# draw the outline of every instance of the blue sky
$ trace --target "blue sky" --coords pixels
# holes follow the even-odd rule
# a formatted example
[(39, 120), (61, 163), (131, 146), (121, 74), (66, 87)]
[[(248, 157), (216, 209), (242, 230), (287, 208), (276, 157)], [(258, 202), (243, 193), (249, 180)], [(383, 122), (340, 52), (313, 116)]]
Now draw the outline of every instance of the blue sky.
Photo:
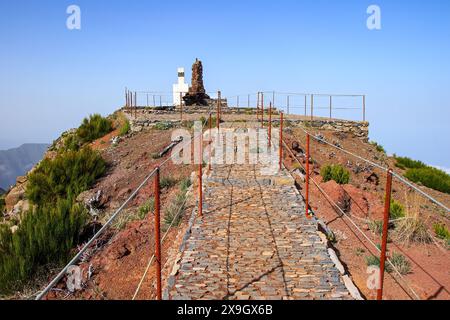
[[(176, 79), (176, 67), (184, 66), (188, 69), (197, 56), (204, 62), (205, 84), (209, 91), (221, 90), (227, 95), (265, 90), (304, 92), (363, 93), (367, 95), (367, 117), (371, 124), (371, 138), (383, 144), (389, 152), (412, 157), (434, 165), (450, 167), (449, 125), (450, 113), (450, 1), (351, 0), (233, 1), (124, 1), (81, 0), (29, 1), (0, 1), (0, 149), (14, 147), (26, 142), (50, 142), (66, 129), (76, 127), (85, 115), (96, 112), (107, 115), (122, 105), (124, 87), (168, 92)], [(72, 4), (80, 6), (82, 13), (82, 30), (72, 32), (66, 28), (66, 8)], [(367, 7), (372, 4), (379, 5), (382, 11), (382, 30), (372, 32), (366, 28)]]

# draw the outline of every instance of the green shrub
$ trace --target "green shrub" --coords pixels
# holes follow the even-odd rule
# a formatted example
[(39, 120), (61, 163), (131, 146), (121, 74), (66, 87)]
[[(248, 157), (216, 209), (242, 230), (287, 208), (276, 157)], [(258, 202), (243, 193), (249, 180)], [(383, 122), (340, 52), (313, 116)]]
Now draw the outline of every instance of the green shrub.
[(173, 178), (169, 177), (162, 177), (160, 183), (160, 187), (161, 189), (170, 188), (174, 186), (177, 182), (177, 180)]
[(185, 208), (186, 194), (187, 193), (180, 191), (175, 198), (175, 200), (170, 204), (166, 210), (164, 217), (164, 220), (166, 227), (170, 226), (171, 224), (176, 227), (180, 224), (182, 217), (181, 210), (182, 212)]
[(391, 199), (390, 211), (390, 215), (391, 219), (398, 219), (406, 217), (404, 216), (406, 215), (404, 206), (398, 202), (393, 199)]
[(416, 168), (408, 169), (405, 175), (406, 178), (416, 183), (419, 183), (425, 186), (438, 191), (445, 193), (450, 194), (450, 175), (441, 170), (435, 168), (429, 167), (425, 167), (423, 168)]
[(170, 122), (159, 122), (153, 127), (157, 130), (163, 131), (168, 130), (172, 128), (173, 128), (173, 124)]
[(348, 184), (350, 179), (350, 172), (342, 166), (340, 165), (326, 165), (328, 166), (324, 166), (321, 170), (321, 175), (323, 179), (324, 182), (329, 182), (327, 181), (333, 180), (339, 184)]
[(410, 169), (414, 169), (423, 168), (427, 166), (422, 162), (420, 161), (413, 160), (407, 157), (395, 157), (396, 162), (395, 166), (401, 169), (406, 169), (406, 168)]
[(58, 155), (53, 159), (46, 158), (42, 161), (34, 172), (30, 174), (26, 192), (28, 198), (33, 204), (42, 205), (49, 203), (56, 203), (59, 198), (64, 198), (75, 197), (80, 193), (88, 189), (94, 183), (96, 179), (103, 175), (106, 169), (106, 163), (98, 153), (87, 147), (77, 151), (69, 151)]
[[(394, 267), (398, 270), (400, 274), (404, 275), (410, 273), (411, 269), (411, 265), (409, 261), (402, 255), (398, 253), (394, 252), (390, 258), (391, 259), (389, 259)], [(367, 266), (375, 266), (380, 267), (380, 257), (376, 256), (371, 255), (371, 256), (366, 257), (366, 262)], [(385, 271), (390, 273), (394, 270), (393, 269), (390, 263), (386, 260), (385, 265)]]
[(385, 148), (381, 145), (374, 141), (371, 141), (370, 144), (374, 146), (378, 152), (380, 152), (386, 154)]
[(89, 117), (84, 119), (81, 125), (77, 130), (77, 134), (82, 144), (91, 142), (106, 135), (107, 134), (112, 131), (113, 128), (112, 123), (109, 119), (105, 118), (98, 114), (94, 114)]
[(121, 126), (119, 130), (119, 136), (122, 136), (120, 137), (127, 135), (129, 132), (131, 127), (130, 124), (129, 120), (125, 120)]
[(400, 274), (405, 275), (411, 272), (411, 265), (409, 261), (401, 254), (396, 252), (395, 251), (392, 255), (392, 257), (390, 259), (395, 268), (397, 269)]
[(373, 220), (375, 221), (370, 221), (368, 224), (369, 229), (375, 234), (378, 235), (382, 235), (383, 231), (383, 221), (381, 220)]
[(191, 182), (190, 178), (186, 178), (182, 180), (180, 184), (180, 188), (182, 192), (186, 193), (190, 186), (191, 186)]
[(445, 224), (437, 223), (433, 225), (433, 228), (436, 234), (436, 235), (439, 239), (446, 240), (448, 244), (449, 242), (450, 244), (450, 233)]
[[(366, 265), (369, 266), (375, 266), (380, 267), (380, 259), (378, 256), (370, 255), (371, 256), (367, 256), (365, 260), (366, 260)], [(386, 261), (385, 266), (385, 271), (390, 272), (392, 271), (392, 268), (390, 264)]]
[(80, 148), (82, 143), (81, 142), (80, 138), (75, 134), (69, 134), (64, 140), (64, 146), (62, 150), (61, 149), (62, 152), (67, 151), (78, 151)]
[(147, 214), (154, 211), (155, 207), (155, 199), (152, 197), (144, 204), (139, 208), (139, 217), (140, 219), (144, 219)]
[(51, 205), (47, 204), (41, 207), (37, 207), (23, 215), (17, 231), (13, 234), (9, 226), (0, 224), (0, 292), (7, 292), (19, 290), (21, 285), (25, 281), (39, 268), (51, 263), (63, 264), (67, 262), (70, 256), (71, 249), (77, 244), (79, 235), (86, 221), (88, 215), (85, 209), (81, 205), (73, 204), (72, 199), (59, 199), (55, 205)]

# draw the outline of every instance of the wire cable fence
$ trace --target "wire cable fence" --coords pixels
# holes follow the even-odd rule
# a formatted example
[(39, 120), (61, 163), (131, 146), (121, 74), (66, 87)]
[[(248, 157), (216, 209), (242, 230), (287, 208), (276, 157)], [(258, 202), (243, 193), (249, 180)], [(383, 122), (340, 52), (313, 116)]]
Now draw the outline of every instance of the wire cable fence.
[[(353, 228), (359, 234), (369, 243), (373, 251), (380, 255), (378, 260), (380, 270), (385, 270), (385, 262), (392, 271), (391, 275), (397, 283), (401, 285), (409, 297), (413, 299), (420, 299), (420, 295), (414, 289), (409, 276), (410, 268), (417, 266), (416, 270), (423, 270), (422, 264), (406, 254), (407, 258), (399, 253), (408, 250), (403, 248), (411, 244), (424, 245), (436, 245), (438, 258), (441, 254), (448, 255), (445, 244), (433, 234), (433, 225), (440, 224), (448, 225), (448, 219), (449, 209), (447, 204), (426, 192), (420, 187), (409, 181), (400, 174), (392, 171), (387, 162), (379, 163), (353, 152), (347, 150), (345, 139), (339, 139), (339, 134), (320, 132), (304, 127), (292, 128), (293, 132), (289, 140), (283, 141), (283, 145), (288, 154), (299, 166), (302, 172), (303, 192), (309, 208), (314, 204), (319, 215), (324, 213), (325, 208), (319, 198), (323, 197), (333, 210), (349, 222), (349, 228)], [(338, 165), (342, 168), (342, 173), (348, 171), (348, 176), (346, 181), (330, 185), (324, 183), (325, 167), (331, 168)], [(365, 208), (361, 203), (361, 199), (352, 198), (362, 193), (365, 189), (368, 195), (372, 194), (373, 198), (366, 199)], [(377, 289), (377, 299), (381, 299), (383, 295), (383, 283), (384, 277), (382, 273), (380, 284)], [(349, 177), (352, 184), (365, 185), (364, 189), (357, 191), (347, 186)], [(286, 141), (296, 142), (298, 150), (293, 151)], [(317, 193), (312, 193), (307, 186), (310, 182), (317, 189)], [(369, 201), (380, 204), (371, 208)], [(344, 198), (336, 199), (336, 192)], [(383, 178), (386, 179), (386, 187), (383, 187)], [(306, 163), (310, 163), (310, 168), (308, 172)], [(366, 232), (369, 224), (371, 230)], [(388, 244), (392, 250), (388, 252)], [(431, 278), (434, 283), (438, 280)]]
[[(107, 214), (100, 218), (96, 219), (96, 225), (102, 225), (98, 230), (93, 229), (94, 235), (80, 248), (76, 254), (48, 284), (45, 288), (36, 295), (35, 299), (40, 300), (48, 296), (51, 291), (57, 294), (62, 291), (60, 287), (61, 281), (66, 278), (66, 287), (70, 292), (85, 289), (88, 283), (95, 278), (95, 265), (97, 257), (103, 254), (118, 238), (121, 233), (131, 221), (149, 221), (153, 212), (155, 217), (155, 223), (149, 223), (145, 222), (146, 234), (155, 234), (155, 239), (149, 243), (154, 249), (140, 279), (129, 298), (136, 299), (141, 290), (152, 263), (156, 261), (158, 265), (156, 279), (158, 279), (157, 298), (161, 300), (161, 245), (165, 243), (171, 231), (180, 223), (182, 215), (185, 211), (188, 197), (197, 193), (179, 186), (180, 190), (170, 203), (170, 196), (165, 191), (189, 179), (190, 175), (198, 166), (192, 164), (176, 166), (171, 162), (176, 154), (172, 153), (171, 155), (160, 155), (161, 159), (152, 162), (150, 171), (141, 182), (131, 193), (118, 209), (111, 214)], [(200, 133), (182, 141), (179, 145), (181, 151), (190, 150), (196, 150), (195, 143), (200, 144), (200, 150), (203, 143), (203, 131), (206, 124), (203, 120)], [(78, 264), (87, 266), (86, 276), (81, 275)], [(216, 109), (211, 106), (207, 115), (211, 116)], [(163, 226), (164, 236), (160, 237), (160, 225)], [(162, 225), (160, 213), (163, 208), (164, 212)], [(149, 248), (143, 253), (151, 253), (153, 248)], [(125, 279), (116, 279), (117, 282), (123, 281), (130, 282)], [(203, 162), (199, 166), (203, 166)]]

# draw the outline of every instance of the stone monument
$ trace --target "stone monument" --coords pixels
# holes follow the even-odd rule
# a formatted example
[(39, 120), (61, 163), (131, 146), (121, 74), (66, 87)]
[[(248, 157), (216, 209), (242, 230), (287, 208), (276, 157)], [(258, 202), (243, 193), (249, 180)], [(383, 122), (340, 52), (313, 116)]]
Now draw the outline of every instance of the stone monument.
[(192, 75), (191, 88), (190, 86), (189, 91), (183, 98), (187, 106), (191, 106), (195, 105), (202, 106), (207, 106), (210, 98), (206, 93), (203, 82), (203, 68), (201, 60), (196, 59), (196, 60), (192, 67)]

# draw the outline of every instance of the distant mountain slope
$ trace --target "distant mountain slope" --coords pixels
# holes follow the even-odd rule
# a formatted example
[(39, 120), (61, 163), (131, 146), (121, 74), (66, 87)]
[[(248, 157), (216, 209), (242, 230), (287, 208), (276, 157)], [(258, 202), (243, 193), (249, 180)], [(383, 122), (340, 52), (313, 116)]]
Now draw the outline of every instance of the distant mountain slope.
[(0, 150), (0, 188), (7, 190), (11, 185), (15, 184), (16, 178), (26, 173), (37, 163), (42, 159), (44, 154), (49, 146), (49, 144), (25, 144), (17, 148), (6, 150)]

